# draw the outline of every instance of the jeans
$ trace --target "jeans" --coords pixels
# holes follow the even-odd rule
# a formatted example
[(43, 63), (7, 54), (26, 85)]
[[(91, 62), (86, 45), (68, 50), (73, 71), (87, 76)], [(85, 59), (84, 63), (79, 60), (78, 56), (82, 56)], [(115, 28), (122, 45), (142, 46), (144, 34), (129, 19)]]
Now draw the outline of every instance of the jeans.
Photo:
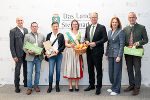
[(41, 64), (41, 60), (37, 57), (35, 57), (33, 61), (27, 61), (27, 85), (29, 89), (32, 89), (33, 88), (32, 84), (32, 80), (33, 68), (35, 64), (35, 74), (34, 85), (35, 87), (38, 86), (39, 82), (40, 74)]
[(59, 82), (60, 80), (60, 72), (62, 60), (62, 54), (58, 54), (57, 56), (52, 56), (54, 57), (49, 58), (49, 83), (53, 83), (53, 76), (55, 64), (56, 64), (56, 82)]
[(116, 62), (116, 57), (109, 57), (109, 78), (112, 85), (111, 89), (113, 92), (120, 93), (121, 84), (122, 74), (122, 59), (121, 57), (120, 62)]

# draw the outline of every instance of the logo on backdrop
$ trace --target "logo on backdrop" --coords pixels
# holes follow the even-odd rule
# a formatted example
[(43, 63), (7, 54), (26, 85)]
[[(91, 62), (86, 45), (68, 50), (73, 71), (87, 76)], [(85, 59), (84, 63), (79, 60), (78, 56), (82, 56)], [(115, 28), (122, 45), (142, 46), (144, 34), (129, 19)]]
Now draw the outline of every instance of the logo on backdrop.
[(59, 23), (60, 23), (60, 19), (59, 14), (53, 14), (52, 21), (52, 22), (57, 21)]
[(59, 24), (60, 28), (65, 29), (70, 29), (71, 21), (75, 19), (78, 20), (80, 27), (80, 29), (85, 29), (89, 24), (90, 26), (90, 14), (88, 13), (80, 14), (82, 13), (76, 13), (72, 14), (68, 13), (62, 13), (59, 18), (59, 14), (53, 14), (52, 21), (52, 22), (57, 21)]

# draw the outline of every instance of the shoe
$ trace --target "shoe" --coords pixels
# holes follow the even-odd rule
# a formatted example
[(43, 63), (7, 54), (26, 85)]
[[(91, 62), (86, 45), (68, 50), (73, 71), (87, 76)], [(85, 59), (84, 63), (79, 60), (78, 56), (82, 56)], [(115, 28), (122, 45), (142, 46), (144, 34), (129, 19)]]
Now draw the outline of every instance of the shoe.
[(27, 84), (24, 84), (24, 87), (27, 87)]
[(26, 93), (28, 95), (30, 95), (32, 91), (31, 89), (28, 89)]
[(107, 89), (107, 92), (112, 92), (112, 90), (111, 89)]
[(50, 93), (52, 90), (52, 83), (49, 83), (49, 87), (47, 91), (47, 93)]
[(34, 88), (36, 92), (40, 92), (40, 90), (38, 86), (37, 86)]
[(56, 82), (56, 92), (60, 92), (59, 83), (60, 82)]
[(85, 91), (89, 91), (95, 89), (95, 86), (88, 85), (90, 86), (83, 90)]
[(132, 95), (138, 95), (140, 91), (140, 89), (134, 88), (133, 93), (132, 91)]
[(20, 91), (19, 87), (16, 87), (15, 90), (16, 93), (20, 93)]
[(119, 93), (113, 92), (111, 92), (110, 95), (113, 96), (117, 95)]
[(75, 87), (75, 91), (78, 92), (79, 90), (80, 89), (76, 89)]
[(99, 95), (101, 93), (101, 89), (97, 88), (96, 91), (96, 93), (94, 94)]
[(73, 92), (73, 89), (69, 89), (69, 92)]
[(124, 92), (128, 92), (134, 89), (134, 87), (130, 86), (128, 87), (125, 89), (124, 88)]

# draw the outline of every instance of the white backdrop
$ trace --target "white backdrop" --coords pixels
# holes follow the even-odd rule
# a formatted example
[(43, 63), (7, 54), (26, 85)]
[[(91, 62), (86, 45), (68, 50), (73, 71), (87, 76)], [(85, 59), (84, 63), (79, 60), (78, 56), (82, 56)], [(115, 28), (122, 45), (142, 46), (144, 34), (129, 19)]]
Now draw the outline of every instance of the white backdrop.
[[(25, 22), (24, 25), (29, 31), (30, 33), (30, 26), (31, 22), (35, 21), (40, 24), (39, 25), (39, 32), (45, 35), (46, 37), (47, 33), (51, 32), (51, 27), (52, 17), (54, 13), (58, 13), (60, 17), (60, 32), (64, 33), (65, 32), (71, 27), (69, 25), (72, 19), (78, 19), (81, 25), (81, 29), (80, 31), (84, 34), (85, 29), (86, 25), (90, 23), (89, 20), (89, 13), (92, 12), (97, 12), (99, 15), (99, 23), (105, 25), (108, 31), (110, 28), (109, 26), (111, 18), (115, 16), (119, 17), (122, 23), (123, 27), (124, 27), (129, 24), (128, 23), (127, 16), (129, 12), (134, 11), (137, 15), (138, 19), (137, 22), (146, 26), (147, 31), (149, 37), (150, 31), (150, 6), (149, 8), (150, 1), (148, 0), (90, 0), (92, 1), (84, 0), (0, 0), (0, 35), (0, 48), (1, 46), (0, 53), (0, 84), (13, 84), (15, 64), (11, 56), (9, 46), (9, 30), (15, 27), (17, 25), (16, 24), (15, 20), (17, 16), (23, 16)], [(150, 69), (149, 64), (150, 60), (149, 53), (150, 48), (149, 43), (143, 47), (145, 47), (145, 55), (143, 56), (142, 63), (142, 84), (147, 85), (145, 86), (150, 86), (150, 73), (149, 75)], [(48, 83), (48, 63), (44, 61), (43, 60), (41, 71), (40, 84), (43, 85), (47, 85)], [(105, 85), (109, 85), (108, 71), (108, 67), (107, 62), (104, 57), (103, 62), (103, 84)], [(84, 60), (85, 66), (84, 73), (84, 77), (80, 82), (81, 85), (87, 85), (88, 83), (88, 78), (87, 67), (85, 57), (86, 57), (84, 54)], [(122, 82), (123, 86), (128, 84), (128, 79), (125, 62), (124, 60), (122, 78)], [(62, 63), (61, 80), (61, 84), (68, 84), (67, 80), (63, 78), (63, 65)], [(21, 82), (20, 82), (22, 85), (22, 70), (21, 73)], [(55, 81), (55, 74), (54, 76), (54, 83)]]

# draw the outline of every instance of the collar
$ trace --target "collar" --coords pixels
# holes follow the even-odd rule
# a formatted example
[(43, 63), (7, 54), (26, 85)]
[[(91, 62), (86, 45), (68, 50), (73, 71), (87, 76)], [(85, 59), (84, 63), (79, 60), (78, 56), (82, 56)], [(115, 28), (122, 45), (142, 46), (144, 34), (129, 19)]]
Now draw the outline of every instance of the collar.
[(30, 33), (35, 36), (37, 35), (38, 37), (38, 32), (36, 35), (32, 32)]
[(52, 35), (53, 35), (57, 37), (59, 33), (56, 33), (56, 36), (52, 31)]
[(18, 29), (22, 30), (24, 29), (17, 26)]
[(95, 29), (97, 26), (97, 22), (95, 25), (91, 24), (91, 28), (93, 25)]
[(137, 22), (133, 25), (129, 24), (131, 25), (128, 26), (133, 27), (137, 24)]

